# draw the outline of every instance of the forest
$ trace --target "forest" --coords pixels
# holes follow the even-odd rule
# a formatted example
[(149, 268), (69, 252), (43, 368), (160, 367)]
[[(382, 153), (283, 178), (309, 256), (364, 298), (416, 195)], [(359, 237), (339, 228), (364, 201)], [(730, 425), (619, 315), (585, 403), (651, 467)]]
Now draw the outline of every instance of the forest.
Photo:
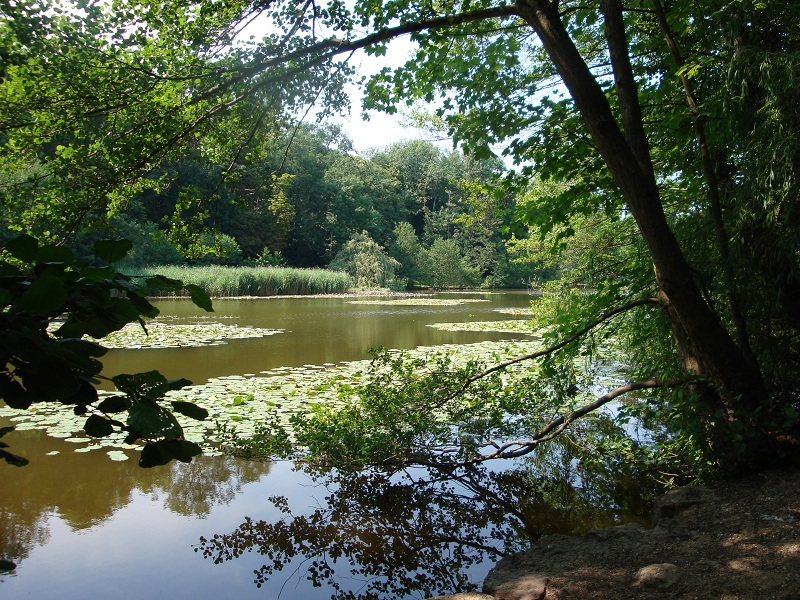
[[(157, 312), (145, 298), (155, 287), (188, 293), (201, 307), (209, 304), (204, 291), (170, 278), (136, 275), (135, 268), (164, 264), (318, 267), (349, 271), (357, 287), (510, 287), (535, 283), (544, 290), (533, 320), (543, 330), (542, 352), (448, 373), (384, 358), (395, 378), (411, 375), (414, 385), (376, 384), (351, 411), (317, 413), (297, 425), (300, 439), (317, 460), (396, 469), (408, 464), (469, 464), (524, 455), (614, 399), (630, 396), (626, 410), (657, 432), (645, 454), (661, 471), (691, 478), (790, 459), (800, 417), (798, 342), (800, 331), (800, 111), (800, 5), (750, 0), (606, 0), (588, 4), (564, 0), (490, 0), (307, 2), (276, 0), (117, 1), (0, 3), (0, 220), (2, 224), (2, 398), (12, 407), (55, 398), (85, 413), (90, 436), (120, 428), (145, 441), (146, 466), (190, 458), (199, 451), (174, 425), (173, 411), (203, 419), (203, 411), (186, 403), (160, 404), (165, 393), (182, 385), (152, 376), (115, 382), (128, 398), (103, 405), (91, 388), (103, 350), (78, 339), (87, 332), (97, 338)], [(402, 142), (358, 156), (337, 127), (308, 122), (338, 114), (347, 106), (346, 83), (360, 84), (366, 109), (410, 113), (416, 125), (453, 139), (452, 152), (423, 141)], [(414, 42), (408, 62), (361, 81), (351, 59), (360, 51), (380, 58), (399, 36)], [(595, 366), (610, 359), (624, 362), (625, 381), (599, 398), (588, 398)], [(503, 389), (498, 373), (522, 361), (540, 365), (522, 389)], [(42, 385), (39, 374), (55, 369), (64, 376), (58, 385)], [(250, 23), (266, 22), (259, 36), (248, 36)]]

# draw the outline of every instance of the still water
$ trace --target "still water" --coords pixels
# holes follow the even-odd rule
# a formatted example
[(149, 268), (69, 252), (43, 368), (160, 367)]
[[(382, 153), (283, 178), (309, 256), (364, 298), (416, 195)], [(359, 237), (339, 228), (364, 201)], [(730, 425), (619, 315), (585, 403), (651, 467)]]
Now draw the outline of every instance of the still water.
[[(346, 477), (326, 473), (313, 478), (287, 462), (263, 463), (227, 457), (201, 457), (192, 463), (145, 470), (132, 461), (113, 462), (103, 453), (75, 453), (71, 444), (34, 430), (15, 432), (6, 437), (14, 452), (30, 459), (30, 465), (20, 469), (0, 463), (0, 558), (16, 562), (16, 570), (0, 575), (0, 598), (193, 598), (279, 598), (313, 600), (349, 593), (376, 598), (417, 598), (478, 587), (491, 566), (501, 555), (524, 545), (526, 536), (552, 531), (582, 515), (590, 521), (603, 501), (547, 476), (569, 468), (570, 458), (554, 447), (549, 456), (520, 470), (481, 471), (433, 486), (423, 482), (430, 474), (414, 471), (389, 479), (370, 473)], [(489, 301), (455, 306), (395, 306), (351, 304), (348, 298), (298, 298), (216, 301), (211, 321), (285, 330), (283, 334), (199, 348), (110, 351), (105, 361), (107, 375), (158, 369), (169, 377), (186, 377), (198, 384), (217, 376), (253, 373), (277, 367), (367, 359), (366, 349), (380, 345), (398, 348), (514, 338), (511, 334), (448, 332), (426, 327), (430, 323), (508, 318), (496, 309), (528, 307), (531, 299), (526, 293), (441, 294)], [(159, 301), (162, 314), (191, 319), (204, 316), (187, 301)]]

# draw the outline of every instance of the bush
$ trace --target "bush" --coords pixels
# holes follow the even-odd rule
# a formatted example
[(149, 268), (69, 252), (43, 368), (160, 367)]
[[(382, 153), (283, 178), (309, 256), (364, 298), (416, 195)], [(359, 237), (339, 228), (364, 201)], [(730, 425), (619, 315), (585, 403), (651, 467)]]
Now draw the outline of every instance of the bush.
[(344, 271), (350, 275), (356, 288), (361, 289), (389, 289), (396, 290), (403, 289), (404, 285), (396, 279), (396, 274), (401, 265), (398, 261), (386, 254), (382, 248), (364, 231), (359, 234), (355, 234), (336, 255), (329, 265), (329, 269), (336, 271)]

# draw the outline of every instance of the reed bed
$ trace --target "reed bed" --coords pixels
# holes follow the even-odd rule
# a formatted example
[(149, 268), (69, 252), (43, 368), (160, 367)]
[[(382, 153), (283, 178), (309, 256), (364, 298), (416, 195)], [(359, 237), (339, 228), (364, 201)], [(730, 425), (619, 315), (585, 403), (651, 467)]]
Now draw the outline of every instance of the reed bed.
[(213, 297), (258, 296), (327, 294), (342, 293), (349, 290), (352, 283), (348, 274), (341, 272), (322, 269), (307, 269), (276, 267), (234, 267), (213, 265), (194, 267), (171, 265), (163, 265), (134, 270), (128, 274), (135, 276), (149, 276), (157, 274), (170, 278), (180, 280), (184, 283), (198, 285)]

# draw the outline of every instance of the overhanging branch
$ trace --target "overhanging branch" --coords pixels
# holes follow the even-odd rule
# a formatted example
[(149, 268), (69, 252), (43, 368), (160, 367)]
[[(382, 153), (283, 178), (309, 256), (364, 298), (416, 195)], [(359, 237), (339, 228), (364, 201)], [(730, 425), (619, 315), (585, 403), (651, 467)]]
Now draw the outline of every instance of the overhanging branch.
[(566, 430), (569, 425), (578, 419), (600, 408), (618, 397), (636, 390), (672, 387), (691, 384), (691, 380), (668, 380), (652, 379), (643, 381), (630, 382), (616, 388), (565, 415), (559, 416), (549, 422), (541, 429), (525, 440), (515, 440), (499, 444), (487, 441), (486, 445), (496, 448), (492, 452), (477, 455), (471, 458), (461, 461), (449, 463), (444, 461), (440, 462), (425, 460), (417, 461), (421, 465), (440, 468), (445, 467), (449, 469), (456, 467), (463, 467), (479, 464), (489, 460), (518, 458), (528, 454), (541, 444), (551, 440)]
[(256, 62), (243, 69), (234, 77), (211, 88), (194, 98), (192, 102), (198, 102), (221, 93), (229, 87), (261, 73), (270, 68), (321, 55), (327, 60), (341, 54), (349, 53), (392, 40), (401, 36), (420, 32), (447, 28), (489, 19), (518, 16), (518, 9), (515, 3), (501, 6), (448, 15), (406, 23), (393, 27), (388, 27), (354, 40), (344, 40), (332, 37), (318, 43)]
[(580, 330), (560, 342), (545, 349), (526, 355), (505, 361), (468, 378), (459, 389), (447, 396), (444, 400), (449, 400), (461, 394), (473, 383), (493, 373), (507, 368), (515, 364), (545, 356), (557, 351), (578, 339), (599, 325), (617, 315), (639, 306), (650, 304), (660, 304), (656, 298), (646, 298), (627, 303), (613, 310), (604, 313)]

